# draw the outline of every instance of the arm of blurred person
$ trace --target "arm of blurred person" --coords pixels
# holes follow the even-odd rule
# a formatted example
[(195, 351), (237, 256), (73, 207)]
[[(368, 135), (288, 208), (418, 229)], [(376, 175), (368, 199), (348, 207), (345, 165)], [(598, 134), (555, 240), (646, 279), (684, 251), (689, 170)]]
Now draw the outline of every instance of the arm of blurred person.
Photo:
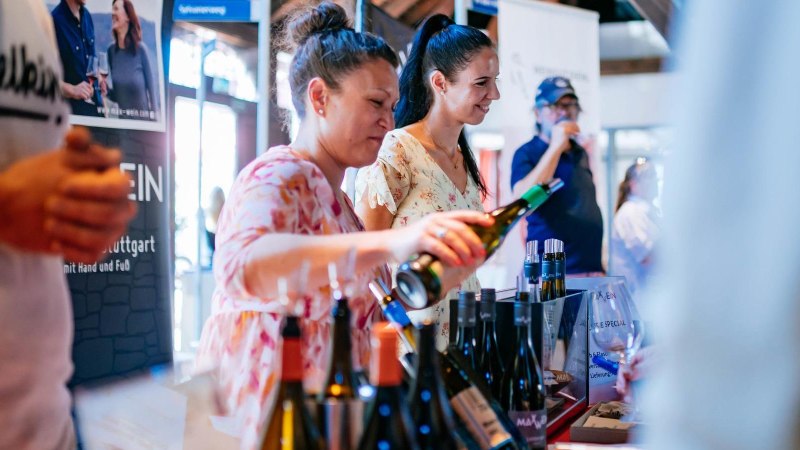
[(94, 93), (92, 85), (85, 81), (75, 85), (62, 81), (60, 81), (60, 85), (62, 96), (69, 99), (84, 100), (91, 99)]
[(649, 265), (652, 259), (654, 249), (660, 235), (660, 225), (650, 217), (647, 214), (641, 207), (630, 202), (626, 202), (620, 208), (614, 218), (613, 225), (614, 233), (618, 235), (626, 249), (635, 259), (640, 264), (644, 266)]
[(519, 197), (533, 186), (542, 183), (550, 181), (554, 176), (561, 155), (571, 148), (570, 138), (578, 135), (580, 130), (576, 122), (561, 122), (553, 126), (548, 148), (530, 172), (512, 186), (512, 190), (514, 197)]
[(616, 389), (626, 403), (631, 403), (634, 395), (631, 383), (644, 378), (653, 371), (653, 366), (658, 362), (658, 353), (653, 346), (642, 347), (638, 352), (636, 352), (628, 364), (620, 364), (617, 376)]
[(130, 179), (118, 169), (119, 159), (118, 151), (105, 153), (101, 147), (91, 143), (86, 130), (79, 129), (68, 132), (65, 147), (20, 160), (0, 173), (0, 208), (4, 213), (4, 220), (0, 222), (0, 241), (26, 251), (60, 254), (70, 261), (90, 263), (99, 259), (104, 249), (119, 237), (135, 213), (135, 206), (127, 197), (130, 186)]
[[(318, 236), (283, 233), (266, 234), (260, 237), (245, 250), (244, 261), (244, 289), (252, 296), (270, 298), (276, 296), (277, 280), (282, 277), (292, 278), (304, 261), (310, 262), (309, 287), (322, 285), (328, 282), (327, 269), (329, 261), (343, 261), (352, 247), (357, 250), (355, 271), (363, 272), (385, 263), (389, 260), (404, 261), (414, 253), (427, 252), (437, 256), (446, 266), (457, 267), (460, 279), (447, 282), (454, 285), (473, 272), (485, 259), (485, 251), (479, 238), (466, 224), (490, 225), (494, 220), (482, 213), (471, 211), (454, 211), (432, 214), (409, 226), (397, 229), (379, 231)], [(452, 287), (446, 286), (443, 291)]]

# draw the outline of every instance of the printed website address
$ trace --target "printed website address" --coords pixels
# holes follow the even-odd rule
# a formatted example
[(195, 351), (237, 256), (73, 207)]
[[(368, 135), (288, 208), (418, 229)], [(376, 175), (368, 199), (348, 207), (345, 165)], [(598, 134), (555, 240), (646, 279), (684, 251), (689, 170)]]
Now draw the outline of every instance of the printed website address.
[(213, 15), (224, 16), (227, 14), (227, 8), (224, 6), (202, 6), (180, 5), (178, 9), (181, 14), (209, 15)]

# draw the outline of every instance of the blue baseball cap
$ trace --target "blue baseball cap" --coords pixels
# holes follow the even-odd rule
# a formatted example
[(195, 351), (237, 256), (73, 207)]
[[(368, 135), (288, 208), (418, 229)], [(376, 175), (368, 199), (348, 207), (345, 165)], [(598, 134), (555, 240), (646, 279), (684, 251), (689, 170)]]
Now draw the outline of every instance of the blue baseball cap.
[(545, 105), (551, 105), (556, 103), (561, 98), (566, 95), (570, 95), (577, 98), (575, 91), (569, 79), (561, 76), (547, 77), (539, 84), (535, 98), (535, 103), (536, 107), (541, 107)]

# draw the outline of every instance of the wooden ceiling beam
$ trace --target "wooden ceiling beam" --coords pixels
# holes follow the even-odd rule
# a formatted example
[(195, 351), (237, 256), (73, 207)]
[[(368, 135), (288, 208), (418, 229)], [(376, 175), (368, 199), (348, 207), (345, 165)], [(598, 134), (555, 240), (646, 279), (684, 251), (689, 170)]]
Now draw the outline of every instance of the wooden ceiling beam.
[(664, 59), (655, 57), (657, 58), (625, 59), (627, 60), (600, 60), (600, 72), (601, 76), (614, 75), (640, 74), (643, 73), (657, 73), (663, 71), (664, 65)]
[(639, 13), (643, 17), (649, 21), (668, 43), (670, 42), (669, 36), (670, 26), (670, 21), (673, 14), (673, 0), (629, 0), (629, 2)]
[(400, 20), (412, 27), (416, 25), (424, 19), (429, 16), (437, 13), (441, 13), (450, 16), (452, 16), (454, 9), (454, 2), (451, 0), (420, 0), (415, 7), (400, 17)]
[(416, 6), (418, 2), (417, 0), (392, 0), (387, 2), (381, 7), (386, 13), (395, 18), (398, 18), (407, 13), (408, 11)]

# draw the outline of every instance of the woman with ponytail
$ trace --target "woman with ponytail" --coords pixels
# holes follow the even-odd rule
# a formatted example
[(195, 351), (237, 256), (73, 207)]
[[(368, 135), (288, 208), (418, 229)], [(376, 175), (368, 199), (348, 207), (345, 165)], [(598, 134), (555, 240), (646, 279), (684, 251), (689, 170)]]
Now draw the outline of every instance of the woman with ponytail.
[[(496, 83), (499, 67), (498, 57), (492, 41), (477, 28), (455, 24), (446, 16), (439, 14), (426, 19), (416, 34), (409, 57), (400, 77), (400, 98), (394, 115), (397, 129), (389, 132), (384, 140), (375, 163), (359, 173), (356, 183), (356, 197), (357, 211), (369, 230), (376, 230), (401, 228), (416, 222), (434, 212), (467, 209), (483, 212), (482, 201), (487, 192), (464, 132), (465, 124), (476, 125), (483, 121), (491, 103), (500, 97)], [(414, 321), (431, 320), (440, 325), (436, 346), (443, 348), (448, 344), (449, 304), (445, 301), (431, 308), (412, 314)], [(483, 258), (463, 260), (464, 272), (472, 275), (442, 298), (452, 298), (460, 290), (477, 291), (481, 288), (473, 272)], [(447, 232), (439, 232), (444, 241), (448, 239)]]
[(651, 270), (654, 248), (660, 234), (660, 212), (653, 202), (658, 194), (658, 177), (654, 165), (644, 158), (637, 158), (636, 162), (627, 169), (624, 180), (620, 183), (615, 215), (613, 220), (610, 250), (610, 274), (625, 276), (630, 291), (634, 293), (645, 284)]
[[(217, 284), (212, 299), (212, 313), (204, 325), (196, 361), (197, 368), (216, 366), (219, 381), (227, 407), (242, 425), (242, 449), (255, 448), (265, 406), (272, 402), (279, 377), (275, 365), (283, 315), (299, 315), (304, 340), (302, 353), (304, 384), (309, 391), (320, 391), (331, 347), (332, 298), (326, 270), (330, 262), (341, 264), (339, 273), (349, 279), (348, 301), (352, 316), (351, 340), (354, 364), (364, 367), (369, 351), (369, 333), (376, 304), (366, 287), (369, 281), (380, 276), (388, 283), (387, 260), (401, 260), (421, 251), (434, 253), (449, 266), (478, 257), (483, 248), (478, 238), (464, 223), (490, 224), (492, 220), (470, 210), (432, 215), (412, 227), (366, 233), (346, 195), (340, 189), (346, 167), (363, 167), (374, 162), (384, 135), (394, 127), (392, 108), (398, 97), (395, 53), (381, 38), (352, 30), (344, 9), (328, 1), (291, 19), (288, 28), (296, 50), (288, 73), (293, 103), (301, 122), (297, 138), (288, 145), (273, 147), (245, 167), (234, 182), (220, 216), (217, 229), (214, 271)], [(346, 273), (343, 264), (352, 249), (356, 253), (354, 273)], [(297, 278), (305, 261), (309, 266), (308, 277)], [(282, 278), (290, 290), (283, 295), (277, 290)], [(436, 237), (441, 230), (446, 230), (447, 240)]]

